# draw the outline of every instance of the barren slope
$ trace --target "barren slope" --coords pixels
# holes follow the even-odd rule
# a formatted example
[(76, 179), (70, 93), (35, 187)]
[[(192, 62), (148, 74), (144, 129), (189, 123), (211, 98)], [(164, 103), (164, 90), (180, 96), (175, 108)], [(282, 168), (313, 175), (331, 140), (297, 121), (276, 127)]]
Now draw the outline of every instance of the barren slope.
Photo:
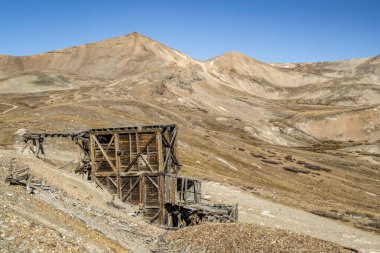
[[(22, 57), (0, 56), (0, 148), (12, 149), (17, 138), (16, 131), (24, 127), (31, 131), (76, 130), (98, 127), (142, 124), (175, 123), (179, 125), (179, 152), (184, 174), (198, 178), (230, 183), (269, 199), (319, 214), (338, 213), (346, 217), (340, 221), (371, 231), (379, 231), (380, 211), (380, 161), (379, 157), (380, 131), (378, 110), (380, 101), (379, 80), (379, 57), (327, 63), (277, 64), (264, 63), (237, 53), (229, 53), (202, 63), (139, 34), (131, 34), (122, 37), (34, 56)], [(353, 219), (349, 213), (358, 213)]]
[(5, 77), (25, 72), (53, 70), (63, 71), (83, 76), (99, 78), (108, 78), (113, 79), (144, 70), (173, 62), (179, 64), (191, 60), (188, 57), (174, 50), (168, 48), (158, 43), (136, 33), (133, 33), (128, 35), (108, 40), (83, 45), (32, 56), (18, 57), (4, 56), (0, 57), (0, 76)]

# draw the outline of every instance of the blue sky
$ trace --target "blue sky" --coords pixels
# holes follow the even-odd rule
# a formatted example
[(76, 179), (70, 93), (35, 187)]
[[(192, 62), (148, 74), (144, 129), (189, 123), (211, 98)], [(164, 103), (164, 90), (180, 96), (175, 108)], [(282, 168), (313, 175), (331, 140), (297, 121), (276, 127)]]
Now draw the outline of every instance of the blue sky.
[(154, 1), (140, 0), (136, 1), (98, 0), (0, 0), (0, 54), (21, 55), (30, 55), (114, 37), (136, 31), (199, 60), (205, 60), (229, 51), (237, 51), (259, 60), (273, 62), (289, 62), (322, 61), (375, 56), (380, 53), (380, 0), (282, 0), (254, 1), (234, 0), (226, 1), (222, 0)]

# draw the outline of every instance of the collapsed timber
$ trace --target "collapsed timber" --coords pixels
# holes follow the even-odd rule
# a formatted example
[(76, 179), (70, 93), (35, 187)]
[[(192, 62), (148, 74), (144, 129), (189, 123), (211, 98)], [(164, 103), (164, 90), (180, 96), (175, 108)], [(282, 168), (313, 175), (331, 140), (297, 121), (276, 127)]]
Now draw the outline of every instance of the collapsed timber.
[(5, 178), (5, 182), (9, 183), (11, 185), (21, 185), (26, 187), (26, 192), (29, 194), (33, 194), (39, 191), (39, 190), (48, 191), (52, 191), (52, 188), (48, 185), (42, 180), (37, 179), (33, 178), (28, 167), (18, 168), (14, 163), (14, 159), (13, 159), (10, 164), (7, 170), (8, 170), (8, 176)]
[(181, 227), (199, 224), (207, 221), (224, 222), (235, 222), (238, 218), (238, 210), (237, 205), (229, 205), (221, 204), (209, 205), (201, 202), (201, 181), (179, 176), (180, 166), (177, 156), (177, 147), (176, 143), (177, 131), (177, 125), (156, 125), (110, 128), (99, 128), (76, 132), (34, 133), (29, 133), (22, 135), (26, 144), (24, 149), (29, 148), (38, 157), (46, 155), (42, 144), (46, 138), (61, 137), (71, 138), (80, 149), (79, 157), (80, 163), (76, 169), (77, 173), (86, 173), (88, 180), (93, 180), (98, 187), (116, 196), (122, 201), (138, 206), (139, 212), (149, 221), (172, 227)]

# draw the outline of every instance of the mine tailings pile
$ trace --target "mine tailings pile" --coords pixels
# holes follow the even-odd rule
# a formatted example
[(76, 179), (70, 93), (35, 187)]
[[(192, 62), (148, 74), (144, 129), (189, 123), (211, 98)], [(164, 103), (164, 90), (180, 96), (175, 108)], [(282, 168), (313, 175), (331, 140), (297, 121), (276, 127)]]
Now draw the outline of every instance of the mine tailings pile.
[(93, 129), (76, 132), (30, 133), (24, 134), (23, 138), (26, 144), (25, 148), (29, 148), (37, 156), (45, 154), (43, 143), (46, 138), (59, 137), (69, 137), (80, 147), (79, 157), (81, 162), (76, 171), (82, 173), (88, 173), (88, 180), (93, 180), (97, 186), (117, 197), (122, 201), (138, 206), (139, 212), (148, 221), (171, 227), (181, 227), (199, 224), (206, 221), (227, 222), (235, 222), (238, 218), (238, 210), (237, 205), (216, 204), (212, 205), (201, 203), (201, 181), (179, 176), (180, 164), (177, 158), (177, 149), (176, 140), (178, 128), (175, 124), (171, 125), (157, 125)]

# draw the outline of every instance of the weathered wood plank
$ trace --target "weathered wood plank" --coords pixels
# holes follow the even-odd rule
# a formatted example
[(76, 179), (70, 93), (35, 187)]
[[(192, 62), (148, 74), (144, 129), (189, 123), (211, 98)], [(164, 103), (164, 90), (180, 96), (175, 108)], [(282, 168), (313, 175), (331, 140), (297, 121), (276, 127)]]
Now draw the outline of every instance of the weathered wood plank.
[(152, 172), (154, 172), (154, 170), (144, 156), (144, 155), (141, 154), (140, 156), (144, 162), (150, 170)]
[[(116, 170), (115, 166), (112, 162), (107, 154), (102, 147), (102, 146), (99, 142), (96, 136), (94, 135), (92, 135), (92, 137), (93, 139), (100, 149), (107, 161), (114, 171), (116, 172)], [(113, 138), (112, 139), (113, 141)]]
[(153, 180), (150, 176), (146, 176), (147, 179), (158, 189), (159, 189), (159, 187)]
[(131, 187), (126, 194), (122, 199), (123, 203), (124, 202), (136, 187), (140, 182), (140, 181), (142, 177), (141, 174), (136, 181)]
[(128, 171), (136, 162), (142, 153), (144, 153), (148, 145), (156, 138), (157, 134), (158, 133), (154, 133), (148, 142), (142, 150), (140, 150), (136, 156), (128, 166), (126, 170), (124, 171)]

